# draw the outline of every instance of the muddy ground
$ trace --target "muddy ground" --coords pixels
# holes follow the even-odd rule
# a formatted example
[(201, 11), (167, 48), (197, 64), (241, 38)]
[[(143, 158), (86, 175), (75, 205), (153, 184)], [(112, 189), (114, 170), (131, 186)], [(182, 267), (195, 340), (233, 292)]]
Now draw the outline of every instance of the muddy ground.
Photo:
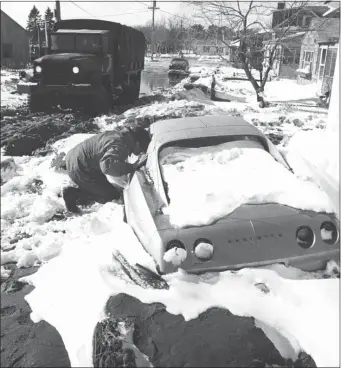
[(20, 282), (18, 278), (34, 273), (37, 269), (35, 266), (27, 269), (18, 269), (13, 265), (9, 265), (13, 273), (6, 281), (1, 280), (1, 367), (70, 367), (70, 362), (62, 340), (56, 329), (44, 321), (35, 324), (30, 317), (31, 310), (24, 297), (32, 291), (33, 287)]

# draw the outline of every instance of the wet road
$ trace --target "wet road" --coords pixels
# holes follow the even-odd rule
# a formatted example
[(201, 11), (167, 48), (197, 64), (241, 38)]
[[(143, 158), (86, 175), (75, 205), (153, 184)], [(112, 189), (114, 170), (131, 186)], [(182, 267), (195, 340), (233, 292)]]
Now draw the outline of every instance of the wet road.
[(159, 88), (167, 88), (169, 85), (168, 74), (168, 70), (171, 59), (165, 59), (158, 62), (146, 62), (144, 71), (142, 73), (141, 88), (140, 90), (141, 94), (147, 94)]

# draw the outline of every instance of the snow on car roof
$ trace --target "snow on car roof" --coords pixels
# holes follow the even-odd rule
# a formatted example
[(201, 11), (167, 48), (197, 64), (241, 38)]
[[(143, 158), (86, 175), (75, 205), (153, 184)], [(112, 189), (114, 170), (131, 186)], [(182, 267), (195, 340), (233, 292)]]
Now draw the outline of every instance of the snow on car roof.
[(227, 115), (225, 116), (205, 116), (186, 118), (174, 119), (159, 121), (151, 125), (150, 131), (157, 146), (160, 146), (167, 143), (178, 140), (212, 136), (231, 135), (254, 135), (263, 136), (263, 134), (256, 128), (241, 118)]

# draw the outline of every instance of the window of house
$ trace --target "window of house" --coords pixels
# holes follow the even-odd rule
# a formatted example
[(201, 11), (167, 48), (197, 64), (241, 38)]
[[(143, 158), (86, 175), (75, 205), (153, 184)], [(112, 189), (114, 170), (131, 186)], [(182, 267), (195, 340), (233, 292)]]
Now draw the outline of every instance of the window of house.
[(294, 61), (294, 54), (295, 50), (293, 51), (287, 48), (284, 48), (283, 51), (282, 59), (282, 63), (285, 65), (292, 64)]
[(306, 27), (309, 27), (311, 22), (312, 18), (311, 16), (306, 16), (304, 17), (303, 18), (303, 23), (302, 25)]
[(322, 79), (324, 75), (326, 60), (327, 53), (327, 49), (326, 47), (322, 47), (321, 49), (320, 62), (319, 61), (318, 78), (321, 79)]
[(337, 50), (336, 48), (329, 48), (327, 51), (326, 59), (325, 61), (325, 65), (324, 76), (331, 77), (335, 76), (334, 75), (335, 67), (336, 64)]
[(12, 57), (13, 49), (12, 44), (8, 43), (4, 43), (3, 45), (2, 43), (2, 52), (3, 58), (10, 58)]
[(313, 60), (313, 52), (311, 51), (304, 51), (301, 66), (301, 68), (304, 69), (309, 67), (311, 72), (311, 67)]

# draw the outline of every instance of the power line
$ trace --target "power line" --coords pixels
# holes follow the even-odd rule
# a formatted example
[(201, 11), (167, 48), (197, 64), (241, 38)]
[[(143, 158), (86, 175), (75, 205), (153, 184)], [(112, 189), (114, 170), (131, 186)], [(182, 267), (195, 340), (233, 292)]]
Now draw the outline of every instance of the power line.
[(94, 18), (98, 18), (97, 17), (93, 15), (84, 9), (75, 2), (70, 0), (69, 0), (72, 4), (76, 6), (89, 15)]
[(149, 7), (149, 5), (141, 1), (137, 0), (134, 1), (142, 4), (148, 7)]
[(127, 13), (114, 14), (108, 15), (100, 15), (97, 17), (110, 17), (124, 15), (135, 14), (139, 14), (145, 12), (149, 12), (149, 10), (141, 10), (143, 11), (138, 11)]

